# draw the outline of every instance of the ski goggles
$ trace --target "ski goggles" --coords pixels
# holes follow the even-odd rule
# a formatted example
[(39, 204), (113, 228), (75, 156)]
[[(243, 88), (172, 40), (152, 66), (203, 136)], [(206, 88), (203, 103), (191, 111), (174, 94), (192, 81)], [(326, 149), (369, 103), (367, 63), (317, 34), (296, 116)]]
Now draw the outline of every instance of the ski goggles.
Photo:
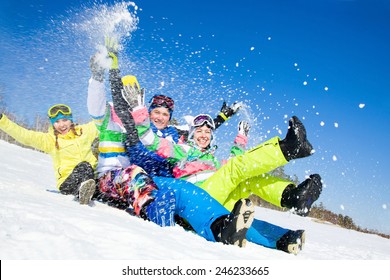
[(151, 105), (149, 106), (154, 107), (156, 107), (163, 106), (167, 108), (172, 111), (174, 110), (174, 103), (173, 99), (167, 96), (163, 95), (154, 95), (150, 101)]
[(49, 118), (54, 118), (60, 113), (61, 113), (65, 116), (69, 116), (72, 115), (71, 108), (68, 106), (64, 104), (57, 104), (49, 108), (48, 113)]
[(200, 114), (193, 119), (192, 124), (193, 127), (197, 127), (202, 126), (205, 124), (207, 125), (214, 130), (215, 128), (215, 124), (213, 120), (210, 115), (206, 114)]

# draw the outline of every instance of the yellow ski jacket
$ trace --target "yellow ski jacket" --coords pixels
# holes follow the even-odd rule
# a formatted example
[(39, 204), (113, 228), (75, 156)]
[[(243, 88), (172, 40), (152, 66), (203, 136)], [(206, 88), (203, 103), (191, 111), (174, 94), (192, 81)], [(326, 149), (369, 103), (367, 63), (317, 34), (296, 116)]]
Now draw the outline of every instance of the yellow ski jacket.
[(3, 116), (0, 120), (0, 129), (22, 144), (29, 146), (48, 154), (52, 157), (56, 180), (58, 190), (60, 186), (71, 173), (77, 164), (84, 161), (89, 162), (95, 170), (98, 161), (92, 152), (91, 146), (98, 133), (95, 123), (92, 121), (83, 125), (76, 125), (75, 130), (80, 136), (75, 135), (71, 130), (65, 135), (58, 134), (58, 141), (59, 149), (55, 147), (56, 139), (52, 125), (47, 132), (39, 132), (26, 129), (10, 120), (3, 114)]

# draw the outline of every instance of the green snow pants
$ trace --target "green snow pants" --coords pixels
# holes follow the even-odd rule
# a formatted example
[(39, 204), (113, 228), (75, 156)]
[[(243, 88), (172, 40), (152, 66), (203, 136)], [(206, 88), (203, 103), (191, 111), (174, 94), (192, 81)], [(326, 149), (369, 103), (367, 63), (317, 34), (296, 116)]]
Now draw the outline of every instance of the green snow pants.
[(252, 194), (254, 194), (275, 205), (281, 207), (281, 200), (282, 194), (285, 188), (293, 183), (284, 179), (271, 176), (267, 173), (275, 169), (288, 163), (281, 150), (279, 144), (280, 137), (274, 137), (239, 156), (232, 158), (214, 174), (199, 186), (206, 191), (226, 208), (231, 211), (236, 201), (241, 198), (245, 198)]

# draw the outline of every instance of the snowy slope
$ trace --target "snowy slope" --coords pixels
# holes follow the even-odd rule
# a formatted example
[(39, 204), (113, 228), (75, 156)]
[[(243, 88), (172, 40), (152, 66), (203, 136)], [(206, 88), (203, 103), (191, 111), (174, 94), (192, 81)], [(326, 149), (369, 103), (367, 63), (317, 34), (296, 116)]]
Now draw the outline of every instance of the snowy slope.
[(179, 227), (161, 228), (149, 222), (130, 216), (125, 212), (97, 202), (92, 206), (79, 206), (72, 197), (50, 192), (46, 189), (56, 189), (50, 156), (1, 141), (0, 142), (0, 259), (5, 260), (116, 260), (120, 259), (133, 260), (145, 259), (162, 260), (225, 260), (230, 259), (287, 260), (390, 260), (390, 240), (374, 235), (343, 229), (333, 225), (316, 222), (309, 218), (262, 208), (256, 208), (256, 217), (290, 229), (305, 229), (307, 233), (305, 249), (296, 256), (250, 243), (244, 248), (208, 242), (200, 237)]

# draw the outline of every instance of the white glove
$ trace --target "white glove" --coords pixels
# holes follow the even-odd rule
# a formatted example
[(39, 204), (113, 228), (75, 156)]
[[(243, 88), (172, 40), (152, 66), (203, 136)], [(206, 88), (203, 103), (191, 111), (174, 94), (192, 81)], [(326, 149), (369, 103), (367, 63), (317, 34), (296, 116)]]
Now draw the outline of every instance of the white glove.
[(145, 91), (143, 88), (139, 89), (137, 85), (131, 86), (133, 85), (128, 84), (123, 88), (122, 92), (122, 96), (124, 99), (129, 105), (132, 110), (136, 107), (145, 107)]
[(247, 137), (249, 133), (250, 127), (249, 123), (247, 121), (243, 120), (244, 121), (240, 121), (238, 127), (238, 133)]

